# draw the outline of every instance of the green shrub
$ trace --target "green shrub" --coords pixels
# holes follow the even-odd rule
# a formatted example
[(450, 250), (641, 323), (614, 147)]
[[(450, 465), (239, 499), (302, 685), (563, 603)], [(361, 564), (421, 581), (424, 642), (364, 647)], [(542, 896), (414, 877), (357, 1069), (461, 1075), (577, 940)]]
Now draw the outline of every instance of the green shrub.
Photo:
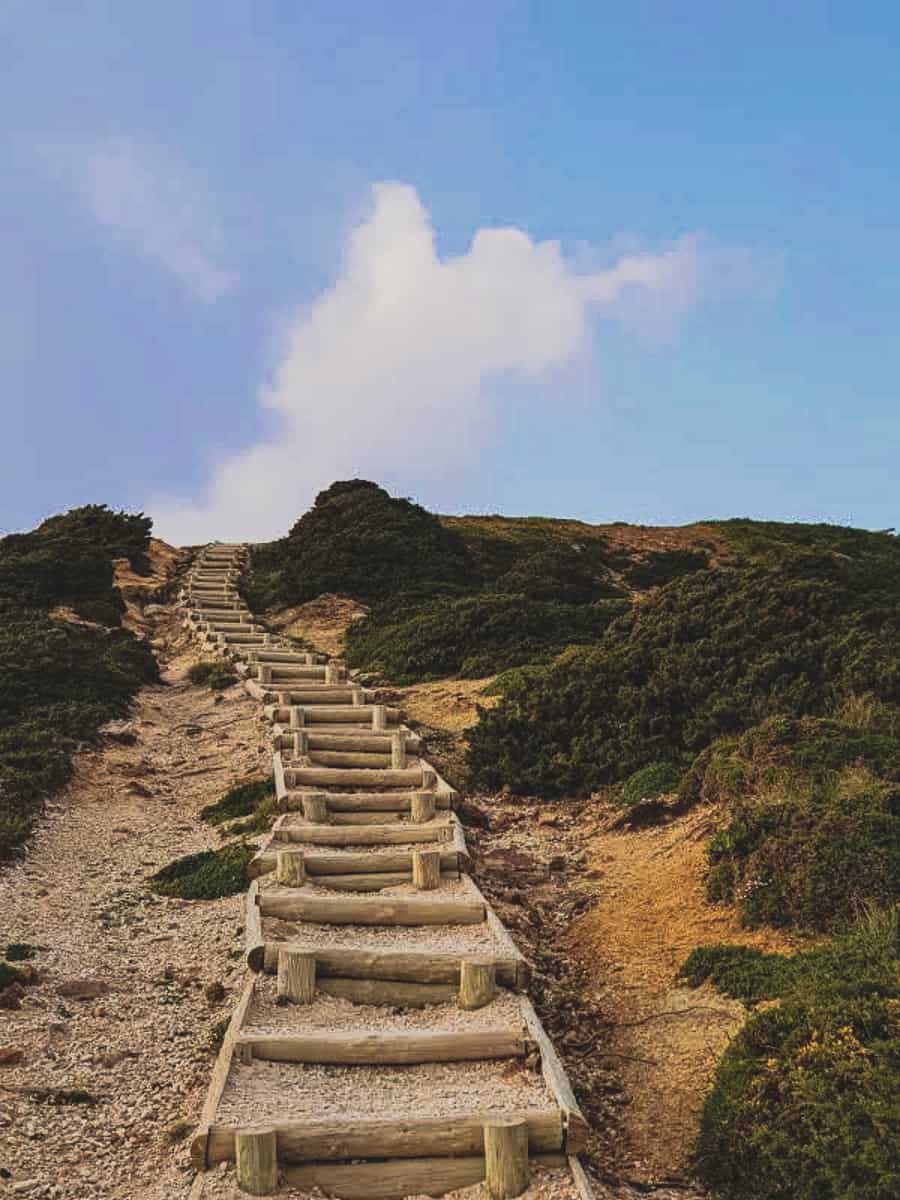
[(632, 774), (623, 784), (622, 801), (625, 806), (632, 806), (645, 799), (655, 799), (664, 794), (676, 791), (683, 773), (671, 763), (656, 762), (647, 765)]
[(254, 847), (233, 843), (216, 850), (209, 850), (188, 855), (176, 860), (149, 878), (150, 889), (162, 895), (195, 900), (215, 899), (243, 891), (248, 885), (247, 867), (256, 852)]
[(499, 705), (484, 714), (468, 735), (470, 772), (476, 785), (492, 791), (505, 785), (522, 794), (584, 794), (622, 779), (654, 760), (686, 765), (718, 736), (735, 734), (777, 712), (795, 716), (824, 713), (851, 694), (870, 693), (884, 704), (900, 704), (900, 548), (892, 537), (871, 534), (878, 549), (855, 560), (815, 553), (793, 555), (778, 566), (755, 566), (696, 572), (670, 583), (612, 623), (594, 647), (572, 651), (522, 682), (512, 677)]
[(188, 670), (187, 677), (191, 683), (208, 686), (212, 691), (221, 691), (231, 686), (239, 679), (232, 664), (218, 660), (206, 660), (191, 665)]
[(6, 947), (5, 958), (9, 961), (21, 961), (33, 959), (37, 953), (38, 947), (32, 945), (27, 943), (11, 943)]
[(476, 678), (527, 663), (550, 659), (572, 642), (595, 640), (625, 605), (610, 601), (589, 605), (562, 604), (529, 599), (524, 596), (484, 594), (465, 598), (443, 598), (385, 605), (351, 626), (347, 636), (347, 664), (377, 671), (400, 684), (449, 675)]
[(275, 797), (274, 780), (270, 777), (265, 779), (253, 779), (232, 787), (216, 802), (203, 808), (200, 813), (200, 819), (212, 825), (219, 825), (229, 821), (254, 814), (261, 803)]
[(15, 983), (21, 981), (22, 977), (21, 973), (15, 968), (4, 962), (0, 962), (0, 992)]
[(900, 992), (898, 972), (897, 910), (864, 922), (846, 938), (778, 963), (779, 956), (757, 956), (735, 948), (729, 962), (727, 946), (714, 948), (703, 963), (695, 958), (692, 981), (705, 972), (748, 1000), (760, 998), (761, 993), (781, 997), (780, 1006), (753, 1015), (723, 1055), (705, 1104), (694, 1157), (694, 1168), (704, 1184), (724, 1200), (817, 1200), (828, 1197), (856, 1200), (886, 1200), (900, 1194), (900, 1154), (895, 1131), (900, 1125), (900, 1093), (896, 1085), (900, 1048)]
[(362, 480), (337, 482), (317, 496), (314, 506), (296, 522), (287, 537), (255, 550), (250, 565), (241, 582), (241, 590), (252, 610), (260, 612), (274, 603), (302, 603), (329, 591), (371, 604), (402, 591), (428, 594), (460, 591), (472, 578), (472, 569), (461, 540), (442, 526), (438, 518), (409, 500), (394, 498), (376, 484)]
[(705, 551), (680, 549), (668, 551), (650, 551), (641, 559), (625, 567), (624, 574), (627, 582), (632, 588), (642, 589), (665, 585), (678, 577), (709, 568), (709, 557)]
[(780, 997), (788, 986), (796, 979), (796, 964), (798, 959), (775, 953), (766, 953), (754, 947), (721, 944), (694, 949), (679, 971), (679, 980), (691, 987), (698, 987), (709, 979), (720, 992), (751, 1004), (767, 998)]

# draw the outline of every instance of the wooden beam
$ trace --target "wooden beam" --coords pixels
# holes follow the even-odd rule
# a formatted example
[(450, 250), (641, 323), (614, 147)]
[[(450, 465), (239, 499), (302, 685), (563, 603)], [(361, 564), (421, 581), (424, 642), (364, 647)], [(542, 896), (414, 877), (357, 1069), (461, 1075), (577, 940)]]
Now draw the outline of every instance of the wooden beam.
[[(459, 985), (461, 956), (455, 953), (432, 952), (364, 950), (326, 946), (315, 948), (317, 963), (317, 976), (319, 980), (333, 977), (442, 984), (447, 986), (448, 999), (455, 999)], [(478, 955), (482, 958), (493, 961), (497, 980), (506, 988), (514, 988), (517, 976), (518, 961), (500, 956)], [(265, 953), (265, 970), (270, 973), (276, 970), (278, 950), (291, 942), (267, 942)]]
[(451, 824), (435, 821), (425, 825), (414, 825), (410, 823), (395, 823), (382, 826), (339, 826), (310, 824), (283, 826), (277, 831), (277, 840), (317, 845), (347, 846), (354, 845), (383, 845), (411, 843), (448, 841), (452, 835)]
[(328, 924), (403, 926), (480, 924), (485, 918), (485, 904), (480, 898), (418, 897), (365, 898), (330, 896), (325, 897), (307, 893), (300, 889), (280, 889), (276, 891), (268, 889), (260, 892), (260, 909), (263, 916)]
[[(520, 1112), (501, 1113), (493, 1112), (456, 1113), (451, 1121), (447, 1116), (403, 1119), (395, 1118), (368, 1120), (357, 1118), (319, 1122), (302, 1120), (272, 1122), (276, 1135), (279, 1162), (336, 1161), (357, 1158), (392, 1158), (479, 1154), (483, 1149), (483, 1125), (499, 1116), (509, 1119), (523, 1119), (527, 1124), (529, 1153), (559, 1152), (563, 1149), (563, 1128), (560, 1110), (554, 1106)], [(208, 1158), (211, 1164), (234, 1159), (234, 1126), (215, 1124), (210, 1129)]]
[(338, 1033), (259, 1035), (251, 1032), (238, 1035), (238, 1044), (251, 1046), (253, 1058), (272, 1061), (339, 1065), (407, 1064), (521, 1058), (526, 1054), (526, 1043), (522, 1028), (499, 1027), (475, 1032), (441, 1031)]
[(537, 1014), (528, 998), (523, 996), (521, 1003), (523, 1019), (529, 1034), (538, 1047), (544, 1081), (563, 1113), (566, 1132), (566, 1152), (573, 1155), (585, 1150), (589, 1126), (573, 1091), (564, 1067)]

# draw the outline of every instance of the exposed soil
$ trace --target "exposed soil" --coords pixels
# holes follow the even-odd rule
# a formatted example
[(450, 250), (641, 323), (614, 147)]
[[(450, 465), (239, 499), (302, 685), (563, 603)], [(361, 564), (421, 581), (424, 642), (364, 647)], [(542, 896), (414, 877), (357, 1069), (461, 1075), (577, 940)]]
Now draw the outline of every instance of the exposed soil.
[(749, 930), (742, 927), (732, 906), (708, 904), (704, 892), (705, 841), (717, 824), (718, 812), (706, 806), (654, 828), (626, 832), (609, 829), (610, 821), (594, 822), (595, 835), (586, 837), (586, 873), (595, 903), (573, 923), (565, 938), (565, 948), (584, 966), (586, 983), (612, 1024), (604, 1051), (614, 1057), (630, 1103), (623, 1125), (624, 1151), (632, 1162), (628, 1170), (646, 1179), (683, 1171), (696, 1130), (702, 1101), (721, 1053), (747, 1017), (743, 1006), (706, 988), (694, 990), (673, 985), (678, 970), (693, 948), (720, 942), (741, 943), (769, 951), (792, 951), (797, 943), (773, 930)]
[(346, 632), (352, 623), (368, 614), (367, 607), (351, 599), (332, 594), (324, 594), (314, 600), (302, 605), (270, 610), (264, 616), (265, 623), (273, 629), (298, 639), (311, 648), (332, 656), (340, 656), (344, 654)]

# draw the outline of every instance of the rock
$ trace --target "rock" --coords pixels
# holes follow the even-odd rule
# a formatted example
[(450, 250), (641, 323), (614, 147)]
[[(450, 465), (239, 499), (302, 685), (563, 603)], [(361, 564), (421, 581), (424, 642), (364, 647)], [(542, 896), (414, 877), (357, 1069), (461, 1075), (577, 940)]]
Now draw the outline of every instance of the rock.
[(76, 999), (93, 999), (109, 993), (109, 986), (105, 981), (86, 978), (84, 979), (75, 979), (64, 981), (57, 986), (56, 991), (59, 996)]
[(557, 871), (564, 870), (567, 865), (567, 861), (566, 856), (558, 855), (552, 857), (549, 861), (548, 866), (551, 871)]
[(149, 787), (137, 781), (131, 781), (125, 789), (127, 793), (145, 798), (150, 798), (155, 794)]
[(21, 1064), (25, 1058), (24, 1051), (12, 1045), (0, 1046), (0, 1066), (13, 1066)]
[(225, 999), (226, 993), (224, 986), (218, 980), (208, 984), (204, 990), (204, 994), (207, 1000), (213, 1004), (221, 1003)]
[(97, 731), (103, 736), (113, 741), (123, 744), (134, 744), (137, 740), (137, 734), (134, 724), (127, 720), (120, 719), (109, 721)]

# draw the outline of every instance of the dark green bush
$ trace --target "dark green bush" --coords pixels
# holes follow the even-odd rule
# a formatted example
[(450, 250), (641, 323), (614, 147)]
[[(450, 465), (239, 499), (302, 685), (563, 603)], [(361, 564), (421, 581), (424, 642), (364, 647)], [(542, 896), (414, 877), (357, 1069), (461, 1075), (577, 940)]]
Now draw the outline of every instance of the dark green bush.
[(240, 587), (251, 608), (259, 612), (276, 603), (302, 603), (330, 591), (371, 604), (400, 592), (417, 592), (422, 595), (463, 590), (472, 580), (472, 568), (460, 538), (443, 527), (437, 517), (409, 500), (394, 498), (377, 485), (360, 479), (335, 483), (317, 496), (314, 506), (297, 521), (286, 538), (256, 549)]
[(38, 948), (28, 943), (11, 943), (6, 947), (5, 958), (9, 961), (23, 961), (32, 959), (36, 956)]
[(672, 550), (670, 551), (650, 551), (639, 560), (625, 567), (624, 574), (627, 582), (632, 588), (641, 589), (664, 585), (677, 578), (709, 567), (709, 556), (704, 550)]
[(671, 763), (656, 762), (647, 765), (634, 773), (623, 784), (622, 799), (623, 805), (632, 806), (645, 799), (655, 799), (664, 794), (676, 791), (683, 773)]
[(243, 891), (248, 885), (247, 866), (255, 853), (255, 848), (241, 843), (233, 843), (216, 850), (210, 850), (188, 855), (176, 860), (149, 878), (151, 890), (163, 895), (195, 900), (215, 899)]
[(219, 825), (229, 821), (254, 814), (261, 803), (274, 797), (274, 782), (271, 777), (264, 779), (253, 779), (232, 787), (216, 802), (203, 808), (199, 813), (201, 820), (213, 825)]
[(188, 670), (187, 677), (191, 683), (208, 686), (212, 691), (221, 691), (231, 686), (239, 679), (232, 664), (219, 660), (208, 660), (192, 664)]
[(741, 951), (727, 964), (724, 946), (693, 972), (694, 979), (708, 967), (711, 978), (724, 972), (727, 985), (753, 1000), (765, 991), (764, 976), (771, 978), (769, 995), (782, 997), (779, 1006), (754, 1015), (724, 1053), (706, 1101), (693, 1163), (702, 1182), (724, 1200), (888, 1200), (900, 1194), (900, 1090), (896, 1087), (900, 1048), (900, 988), (898, 984), (897, 911), (862, 923), (850, 936), (775, 966), (776, 956), (760, 956), (764, 963)]
[(560, 604), (529, 599), (524, 596), (484, 594), (476, 596), (384, 605), (350, 627), (347, 638), (347, 660), (350, 666), (375, 670), (401, 684), (450, 675), (476, 678), (523, 664), (551, 658), (571, 643), (594, 641), (625, 606), (620, 602), (608, 601), (590, 605)]
[(4, 962), (0, 962), (0, 991), (3, 990), (22, 979), (22, 974), (15, 968)]
[(872, 535), (879, 550), (850, 561), (838, 555), (796, 554), (777, 567), (747, 567), (697, 572), (668, 584), (611, 624), (596, 647), (576, 650), (522, 682), (512, 677), (502, 699), (469, 733), (469, 767), (476, 785), (492, 790), (505, 785), (521, 793), (583, 794), (624, 778), (653, 761), (687, 764), (716, 737), (741, 731), (777, 712), (795, 716), (825, 712), (851, 693), (869, 693), (888, 705), (900, 703), (900, 547), (887, 535)]

